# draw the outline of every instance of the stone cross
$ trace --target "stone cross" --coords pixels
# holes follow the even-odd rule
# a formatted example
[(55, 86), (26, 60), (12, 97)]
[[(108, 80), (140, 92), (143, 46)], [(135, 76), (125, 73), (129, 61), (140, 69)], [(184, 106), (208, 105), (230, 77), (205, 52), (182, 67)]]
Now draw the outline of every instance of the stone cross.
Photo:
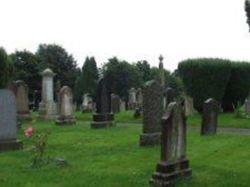
[(56, 121), (56, 124), (63, 125), (68, 125), (75, 124), (74, 110), (73, 101), (73, 94), (71, 88), (67, 86), (63, 86), (60, 90), (58, 97), (59, 95), (59, 116)]
[(0, 89), (0, 152), (4, 151), (20, 149), (22, 148), (22, 143), (21, 141), (17, 139), (17, 129), (18, 131), (17, 122), (17, 117), (16, 104), (15, 97), (14, 93), (9, 90), (5, 89)]
[(102, 78), (98, 83), (97, 88), (96, 108), (96, 112), (93, 116), (93, 122), (91, 123), (91, 127), (94, 128), (102, 128), (109, 127), (114, 125), (114, 116), (112, 112), (111, 114), (111, 97), (109, 92), (107, 89), (106, 85), (106, 81)]
[(201, 132), (202, 135), (216, 134), (217, 129), (217, 125), (219, 109), (219, 105), (217, 101), (211, 98), (207, 100), (206, 100), (203, 105), (202, 125)]
[(174, 185), (177, 179), (184, 177), (190, 177), (193, 171), (189, 167), (189, 162), (186, 155), (186, 119), (183, 108), (179, 103), (175, 102), (171, 102), (168, 106), (167, 110), (162, 119), (162, 125), (161, 148), (161, 160), (156, 167), (156, 171), (153, 175), (150, 181), (151, 186), (158, 186), (162, 187)]
[(55, 102), (54, 101), (54, 89), (53, 78), (55, 75), (52, 71), (51, 69), (47, 69), (43, 71), (41, 75), (42, 75), (42, 100), (40, 104), (39, 105), (39, 114), (41, 118), (46, 119), (55, 119), (57, 116), (57, 106)]
[(162, 107), (163, 95), (162, 88), (159, 82), (160, 81), (153, 80), (146, 83), (143, 88), (143, 132), (140, 136), (140, 145), (142, 146), (146, 146), (158, 144), (160, 143), (161, 127), (160, 123), (162, 115), (163, 110)]

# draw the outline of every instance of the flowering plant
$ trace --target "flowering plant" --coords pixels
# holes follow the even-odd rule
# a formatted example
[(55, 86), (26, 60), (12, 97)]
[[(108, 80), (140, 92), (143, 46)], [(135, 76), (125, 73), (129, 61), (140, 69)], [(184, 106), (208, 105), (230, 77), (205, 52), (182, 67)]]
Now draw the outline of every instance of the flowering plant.
[(49, 131), (37, 132), (36, 133), (36, 129), (31, 126), (26, 129), (25, 129), (24, 133), (26, 137), (32, 141), (33, 145), (31, 151), (33, 153), (32, 164), (30, 164), (34, 167), (39, 167), (43, 165), (44, 164), (48, 163), (49, 159), (47, 158), (46, 160), (44, 157), (45, 150), (47, 146), (48, 137), (50, 133)]

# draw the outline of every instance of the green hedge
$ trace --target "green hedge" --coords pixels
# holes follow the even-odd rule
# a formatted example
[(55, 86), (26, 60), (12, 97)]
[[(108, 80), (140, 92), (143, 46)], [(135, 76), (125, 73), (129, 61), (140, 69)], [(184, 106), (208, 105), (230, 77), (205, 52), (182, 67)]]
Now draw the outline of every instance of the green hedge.
[(6, 52), (3, 48), (0, 48), (0, 88), (5, 88), (7, 85), (13, 72), (13, 67), (10, 59)]
[(203, 102), (207, 99), (211, 97), (221, 102), (223, 98), (231, 73), (231, 62), (228, 60), (202, 58), (200, 59), (189, 59), (181, 62), (178, 66), (178, 73), (182, 79), (184, 84), (185, 89), (188, 95), (192, 96), (194, 100), (194, 107), (201, 113)]

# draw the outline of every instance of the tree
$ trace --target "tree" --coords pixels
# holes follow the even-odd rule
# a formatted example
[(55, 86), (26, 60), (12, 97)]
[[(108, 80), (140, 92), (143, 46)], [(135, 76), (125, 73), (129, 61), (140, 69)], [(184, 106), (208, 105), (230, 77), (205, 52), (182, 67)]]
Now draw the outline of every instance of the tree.
[(151, 72), (150, 65), (147, 61), (143, 60), (144, 61), (139, 61), (136, 63), (136, 67), (137, 67), (139, 71), (142, 75), (143, 82), (146, 82), (152, 79), (151, 75), (150, 74)]
[(25, 51), (17, 51), (14, 53), (10, 55), (13, 62), (14, 68), (14, 74), (13, 79), (16, 80), (23, 80), (29, 87), (29, 95), (32, 96), (35, 89), (36, 90), (40, 90), (41, 88), (41, 77), (39, 74), (39, 70), (37, 58), (34, 54), (28, 51), (24, 50)]
[(51, 68), (56, 74), (55, 81), (60, 80), (61, 86), (66, 85), (74, 89), (74, 85), (76, 80), (77, 75), (79, 72), (76, 62), (73, 57), (73, 56), (68, 54), (66, 50), (60, 46), (55, 44), (40, 44), (38, 49), (36, 53), (38, 59), (40, 72), (47, 68)]
[(13, 66), (11, 60), (6, 52), (4, 48), (1, 47), (0, 50), (0, 88), (5, 88), (9, 82), (9, 80), (10, 80), (13, 73)]
[(247, 23), (250, 28), (250, 1), (249, 0), (245, 0), (245, 10), (247, 18)]
[(103, 67), (103, 72), (104, 78), (108, 84), (108, 88), (110, 92), (117, 94), (121, 97), (126, 99), (127, 101), (128, 97), (128, 90), (133, 87), (137, 88), (142, 86), (143, 81), (142, 76), (137, 67), (133, 64), (129, 64), (129, 63), (125, 61), (120, 61), (115, 57), (110, 59), (109, 58), (108, 63), (106, 63)]

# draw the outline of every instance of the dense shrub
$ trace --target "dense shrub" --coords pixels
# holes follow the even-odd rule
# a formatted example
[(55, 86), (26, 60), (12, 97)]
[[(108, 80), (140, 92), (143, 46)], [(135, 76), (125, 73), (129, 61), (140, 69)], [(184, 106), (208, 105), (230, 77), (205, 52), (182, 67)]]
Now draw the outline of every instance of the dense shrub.
[(250, 63), (242, 62), (232, 62), (231, 68), (232, 67), (230, 79), (227, 85), (222, 103), (223, 110), (229, 112), (233, 112), (235, 107), (235, 106), (243, 104), (245, 99), (248, 95), (249, 94), (250, 82)]
[(0, 48), (0, 88), (5, 88), (7, 85), (11, 77), (13, 71), (13, 67), (11, 63), (11, 61), (6, 52), (3, 48)]
[(178, 73), (182, 79), (184, 84), (185, 89), (188, 94), (193, 97), (194, 101), (194, 106), (200, 113), (202, 110), (202, 104), (206, 99), (211, 97), (215, 99), (220, 102), (222, 101), (228, 82), (230, 78), (231, 70), (231, 62), (227, 60), (217, 59), (202, 58), (200, 59), (189, 59), (179, 63), (178, 68)]

